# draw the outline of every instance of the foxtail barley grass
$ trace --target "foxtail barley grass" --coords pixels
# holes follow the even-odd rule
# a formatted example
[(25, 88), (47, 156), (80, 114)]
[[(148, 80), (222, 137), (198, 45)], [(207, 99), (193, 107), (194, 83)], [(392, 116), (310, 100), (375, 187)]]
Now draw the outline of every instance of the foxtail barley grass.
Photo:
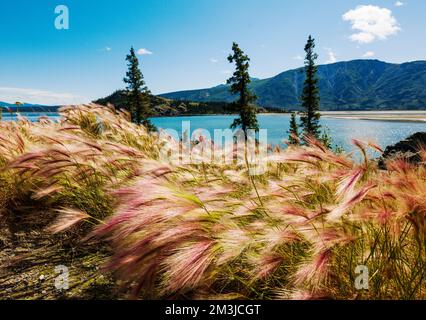
[[(274, 149), (268, 154), (268, 170), (260, 176), (249, 176), (247, 166), (240, 164), (221, 164), (205, 159), (195, 164), (172, 164), (160, 160), (160, 151), (165, 142), (161, 137), (129, 122), (129, 114), (96, 105), (77, 106), (61, 109), (62, 120), (57, 123), (42, 117), (36, 124), (22, 119), (15, 123), (0, 123), (0, 194), (1, 214), (11, 214), (25, 203), (26, 211), (40, 206), (57, 214), (56, 220), (46, 227), (46, 232), (63, 232), (73, 228), (82, 231), (82, 238), (99, 239), (112, 249), (111, 257), (105, 268), (113, 272), (119, 284), (139, 298), (232, 299), (237, 298), (260, 299), (426, 299), (426, 167), (396, 159), (387, 163), (388, 170), (379, 170), (375, 161), (368, 158), (368, 149), (382, 152), (378, 146), (370, 142), (352, 141), (363, 157), (360, 162), (345, 154), (335, 154), (311, 138), (308, 147), (290, 147), (286, 150)], [(369, 269), (369, 290), (356, 289), (356, 269), (361, 264)], [(426, 162), (426, 151), (419, 153)]]

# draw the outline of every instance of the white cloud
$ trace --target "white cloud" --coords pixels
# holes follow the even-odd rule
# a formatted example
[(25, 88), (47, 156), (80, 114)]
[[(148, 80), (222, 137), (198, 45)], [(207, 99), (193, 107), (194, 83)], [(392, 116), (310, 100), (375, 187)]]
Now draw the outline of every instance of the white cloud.
[(211, 58), (210, 61), (210, 62), (215, 63), (219, 62), (217, 61), (219, 60), (215, 58)]
[(327, 51), (328, 55), (328, 60), (324, 63), (329, 64), (337, 62), (336, 54), (333, 52), (331, 48), (323, 48)]
[(227, 75), (232, 74), (232, 71), (228, 70), (222, 70), (221, 72), (222, 74), (226, 74)]
[(365, 58), (370, 58), (375, 56), (375, 52), (371, 51), (367, 51), (363, 56)]
[(395, 4), (396, 7), (401, 7), (405, 5), (405, 3), (401, 1), (396, 1)]
[(294, 56), (293, 59), (296, 60), (301, 60), (299, 61), (303, 60), (303, 57), (300, 55), (296, 55), (298, 56)]
[(0, 87), (0, 101), (11, 103), (15, 103), (16, 101), (25, 102), (33, 104), (52, 105), (60, 105), (77, 104), (86, 102), (89, 100), (69, 93), (57, 93), (43, 90), (35, 89), (20, 88), (6, 87)]
[(138, 50), (137, 53), (139, 55), (151, 55), (154, 53), (149, 50), (145, 48), (142, 48)]
[(344, 21), (349, 21), (352, 25), (353, 30), (360, 31), (350, 36), (350, 40), (362, 43), (370, 43), (376, 40), (384, 40), (388, 37), (397, 33), (401, 29), (396, 19), (392, 14), (392, 11), (386, 8), (381, 8), (377, 6), (369, 5), (362, 5), (345, 13), (342, 17)]
[(112, 51), (112, 48), (108, 46), (103, 47), (105, 48), (98, 49), (98, 51), (103, 52), (108, 52)]

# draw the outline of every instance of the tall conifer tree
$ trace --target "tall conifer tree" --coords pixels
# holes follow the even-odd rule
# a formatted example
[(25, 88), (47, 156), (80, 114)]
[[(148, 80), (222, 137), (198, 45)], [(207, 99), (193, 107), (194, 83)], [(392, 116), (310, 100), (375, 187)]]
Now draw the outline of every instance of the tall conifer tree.
[(150, 92), (145, 84), (145, 82), (142, 73), (139, 68), (139, 62), (133, 47), (131, 47), (129, 56), (127, 54), (126, 60), (128, 64), (128, 71), (126, 72), (126, 76), (123, 80), (127, 85), (127, 99), (128, 107), (131, 113), (132, 121), (138, 124), (143, 124), (150, 130), (154, 130), (155, 128), (151, 123), (147, 117), (151, 114), (150, 105)]
[(319, 123), (320, 117), (320, 100), (318, 84), (318, 79), (316, 75), (317, 71), (316, 61), (319, 56), (314, 52), (315, 44), (315, 39), (309, 36), (305, 49), (306, 54), (305, 61), (305, 70), (306, 78), (304, 84), (303, 92), (301, 97), (303, 110), (301, 121), (301, 128), (302, 126), (304, 136), (312, 136), (320, 140), (321, 131), (321, 127)]
[(236, 69), (232, 77), (227, 80), (227, 83), (231, 85), (229, 90), (233, 94), (239, 94), (239, 99), (233, 103), (235, 108), (239, 113), (239, 118), (235, 119), (231, 126), (232, 130), (240, 126), (244, 133), (247, 139), (247, 130), (252, 129), (258, 131), (259, 129), (257, 118), (257, 108), (254, 104), (257, 98), (253, 93), (251, 93), (248, 87), (251, 81), (248, 70), (250, 58), (239, 48), (238, 44), (234, 42), (232, 48), (233, 54), (229, 54), (228, 61), (235, 64)]

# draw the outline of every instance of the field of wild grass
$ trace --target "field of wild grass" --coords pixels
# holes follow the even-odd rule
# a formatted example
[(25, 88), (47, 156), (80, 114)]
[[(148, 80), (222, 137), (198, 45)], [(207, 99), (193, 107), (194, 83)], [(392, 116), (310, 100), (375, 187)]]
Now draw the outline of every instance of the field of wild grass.
[[(263, 175), (249, 176), (247, 165), (213, 163), (208, 159), (197, 164), (176, 165), (160, 159), (160, 150), (166, 141), (157, 134), (148, 134), (145, 129), (129, 122), (127, 114), (103, 107), (91, 105), (62, 109), (62, 120), (57, 124), (43, 117), (35, 124), (22, 119), (13, 123), (0, 122), (0, 215), (3, 226), (0, 230), (0, 246), (11, 254), (1, 257), (0, 274), (9, 271), (7, 281), (0, 275), (0, 298), (50, 298), (47, 287), (53, 287), (54, 274), (49, 274), (50, 265), (74, 263), (85, 265), (90, 262), (96, 266), (88, 277), (110, 275), (110, 281), (103, 287), (102, 298), (107, 290), (116, 297), (151, 299), (426, 299), (426, 167), (396, 159), (387, 162), (387, 170), (380, 170), (375, 160), (367, 158), (369, 149), (381, 150), (372, 143), (353, 141), (364, 157), (356, 161), (348, 154), (335, 154), (312, 139), (309, 147), (291, 147), (285, 150), (276, 149), (268, 153), (268, 169)], [(361, 264), (369, 270), (368, 290), (356, 289), (357, 269)], [(78, 265), (71, 272), (70, 290), (81, 285), (80, 270)], [(25, 286), (10, 280), (27, 274)], [(18, 232), (25, 226), (25, 238)], [(13, 269), (15, 263), (23, 261), (18, 269)], [(34, 263), (35, 253), (42, 262)], [(426, 162), (426, 151), (420, 154)], [(100, 251), (103, 258), (94, 259)], [(80, 291), (73, 292), (73, 297), (78, 297)], [(28, 293), (20, 295), (16, 288)], [(25, 251), (21, 242), (26, 239)], [(38, 285), (41, 280), (49, 285)]]

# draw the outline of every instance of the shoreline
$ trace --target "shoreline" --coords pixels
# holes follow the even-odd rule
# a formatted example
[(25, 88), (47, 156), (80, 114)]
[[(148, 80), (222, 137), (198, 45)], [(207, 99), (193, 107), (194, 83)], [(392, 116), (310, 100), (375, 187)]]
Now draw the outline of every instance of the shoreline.
[(422, 123), (426, 123), (426, 118), (417, 119), (413, 118), (378, 118), (370, 117), (372, 118), (366, 117), (340, 116), (336, 116), (324, 115), (321, 117), (327, 118), (343, 120), (355, 120), (370, 121), (391, 122), (405, 122)]
[(388, 111), (325, 111), (321, 113), (322, 117), (347, 120), (379, 121), (390, 122), (407, 122), (426, 123), (426, 111), (422, 110), (411, 111), (390, 110)]
[[(332, 119), (347, 120), (377, 121), (384, 122), (401, 122), (422, 123), (426, 123), (426, 110), (413, 111), (411, 110), (407, 111), (393, 110), (388, 110), (384, 111), (321, 111), (321, 117)], [(150, 117), (151, 119), (156, 118), (170, 118), (193, 117), (223, 116), (237, 116), (239, 115), (234, 113), (226, 114), (219, 114), (198, 114), (176, 115), (166, 115), (160, 116), (158, 115)], [(38, 111), (28, 112), (23, 111), (25, 112), (21, 112), (29, 116), (34, 115), (51, 115), (57, 112), (42, 112)], [(269, 112), (267, 113), (258, 113), (258, 115), (267, 116), (289, 115), (291, 112), (285, 113)], [(8, 113), (3, 113), (3, 118), (9, 118), (10, 114)], [(12, 116), (16, 116), (15, 112)]]

